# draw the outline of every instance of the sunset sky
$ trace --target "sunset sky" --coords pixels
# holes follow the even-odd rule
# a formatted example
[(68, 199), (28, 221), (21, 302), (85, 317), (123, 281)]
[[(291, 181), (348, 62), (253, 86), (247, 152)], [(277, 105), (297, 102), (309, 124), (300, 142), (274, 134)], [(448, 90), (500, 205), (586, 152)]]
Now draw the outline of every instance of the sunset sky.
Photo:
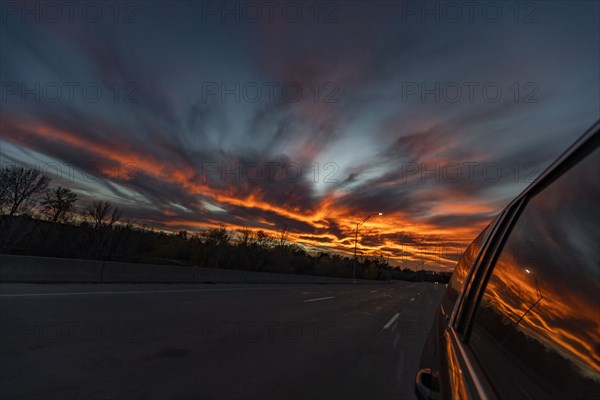
[(77, 191), (81, 206), (95, 199), (108, 200), (120, 206), (126, 219), (171, 231), (198, 231), (222, 225), (234, 230), (247, 226), (274, 234), (285, 226), (292, 239), (313, 249), (349, 253), (354, 249), (354, 226), (369, 214), (381, 212), (360, 228), (359, 254), (388, 256), (393, 265), (434, 269), (452, 268), (456, 257), (493, 217), (600, 116), (600, 3), (588, 1), (493, 2), (470, 8), (457, 1), (452, 9), (442, 3), (341, 1), (337, 2), (250, 2), (157, 2), (103, 3), (70, 9), (59, 1), (53, 10), (37, 3), (2, 3), (0, 41), (1, 113), (0, 149), (2, 165), (18, 163), (42, 168), (58, 183)]

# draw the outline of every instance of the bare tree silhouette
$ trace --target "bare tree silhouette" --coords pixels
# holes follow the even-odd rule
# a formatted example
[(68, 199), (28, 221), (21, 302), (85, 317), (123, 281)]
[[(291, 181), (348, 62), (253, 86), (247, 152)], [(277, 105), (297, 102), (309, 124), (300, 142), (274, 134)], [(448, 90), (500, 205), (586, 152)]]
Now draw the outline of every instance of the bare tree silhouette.
[(23, 213), (28, 209), (35, 206), (40, 200), (40, 196), (46, 189), (51, 180), (36, 169), (28, 169), (18, 166), (8, 166), (0, 170), (0, 197), (2, 212), (12, 216), (18, 213)]
[(238, 231), (240, 234), (240, 238), (238, 244), (241, 246), (249, 246), (253, 236), (253, 231), (251, 228), (245, 227)]
[(106, 227), (111, 227), (120, 220), (122, 214), (118, 207), (113, 205), (108, 201), (95, 201), (85, 209), (88, 216), (91, 220), (92, 227), (97, 230)]
[(280, 247), (284, 247), (288, 242), (288, 234), (289, 234), (287, 225), (282, 226), (279, 231), (278, 246)]
[(50, 221), (55, 223), (59, 221), (65, 222), (70, 212), (74, 210), (75, 203), (79, 197), (70, 189), (65, 187), (58, 186), (54, 188), (50, 188), (46, 190), (44, 199), (42, 200), (41, 205), (44, 206), (44, 212)]

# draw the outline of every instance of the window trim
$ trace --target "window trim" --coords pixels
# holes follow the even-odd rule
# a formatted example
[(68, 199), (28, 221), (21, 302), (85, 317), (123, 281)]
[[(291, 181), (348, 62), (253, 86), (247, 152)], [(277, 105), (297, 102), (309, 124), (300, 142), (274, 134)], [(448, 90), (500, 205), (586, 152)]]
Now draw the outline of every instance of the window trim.
[(471, 327), (474, 311), (478, 308), (481, 298), (499, 255), (499, 249), (503, 249), (504, 243), (510, 234), (513, 226), (521, 211), (527, 204), (529, 199), (547, 187), (584, 158), (600, 146), (600, 119), (554, 162), (502, 211), (501, 216), (496, 225), (490, 232), (468, 275), (463, 291), (457, 301), (458, 306), (452, 313), (450, 323), (457, 331), (463, 342), (467, 342)]
[(478, 308), (498, 258), (505, 244), (522, 212), (529, 203), (529, 200), (549, 186), (600, 146), (600, 119), (571, 146), (502, 211), (498, 220), (490, 230), (479, 253), (476, 258), (468, 274), (462, 291), (454, 306), (447, 329), (454, 345), (459, 351), (461, 362), (466, 368), (470, 379), (474, 386), (480, 398), (498, 398), (482, 367), (468, 343), (474, 320), (475, 313)]
[(450, 317), (449, 324), (450, 326), (454, 326), (460, 315), (463, 307), (463, 302), (468, 292), (470, 291), (473, 283), (473, 277), (475, 270), (479, 267), (481, 259), (486, 250), (489, 243), (494, 236), (499, 223), (504, 218), (505, 211), (503, 210), (495, 217), (491, 224), (487, 227), (488, 231), (482, 242), (480, 249), (469, 269), (465, 278), (465, 280), (458, 297), (453, 306)]
[(478, 398), (484, 400), (491, 399), (489, 400), (497, 399), (497, 395), (490, 384), (486, 376), (473, 353), (469, 347), (469, 346), (462, 342), (460, 335), (454, 328), (450, 327), (449, 329), (449, 334), (452, 344), (458, 351), (461, 365), (469, 372), (466, 375), (474, 387)]
[(518, 219), (524, 207), (525, 200), (522, 197), (519, 202), (511, 206), (506, 212), (503, 217), (498, 223), (498, 230), (494, 232), (495, 236), (491, 238), (489, 245), (482, 257), (481, 263), (477, 267), (476, 271), (474, 271), (473, 286), (469, 292), (465, 294), (464, 307), (461, 311), (461, 315), (456, 328), (460, 335), (463, 342), (467, 343), (469, 339), (472, 324), (475, 313), (479, 306), (482, 297), (497, 260), (514, 225)]
[(463, 342), (468, 343), (473, 323), (474, 315), (479, 306), (488, 283), (500, 255), (518, 220), (532, 198), (547, 188), (598, 148), (600, 144), (600, 123), (597, 123), (587, 135), (583, 135), (589, 139), (572, 148), (563, 156), (559, 158), (559, 164), (554, 163), (552, 167), (544, 172), (538, 179), (509, 205), (507, 215), (509, 219), (499, 231), (497, 237), (492, 238), (493, 247), (484, 255), (480, 276), (475, 275), (476, 285), (472, 293), (466, 293), (468, 305), (467, 314), (460, 316), (458, 330), (462, 335)]

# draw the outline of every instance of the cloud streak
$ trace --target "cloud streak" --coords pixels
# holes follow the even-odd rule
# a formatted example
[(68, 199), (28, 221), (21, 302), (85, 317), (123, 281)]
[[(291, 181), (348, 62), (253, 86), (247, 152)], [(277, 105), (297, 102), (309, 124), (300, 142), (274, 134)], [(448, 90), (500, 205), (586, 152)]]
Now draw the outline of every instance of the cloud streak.
[[(599, 95), (589, 88), (598, 87), (598, 58), (588, 59), (597, 50), (589, 32), (598, 32), (598, 22), (589, 18), (591, 5), (581, 7), (577, 30), (570, 21), (561, 21), (561, 5), (544, 5), (544, 18), (533, 27), (509, 22), (472, 24), (424, 23), (416, 19), (403, 24), (400, 6), (385, 1), (367, 8), (360, 2), (339, 4), (337, 23), (320, 24), (308, 19), (295, 25), (286, 21), (228, 24), (216, 19), (198, 23), (198, 3), (145, 4), (137, 24), (99, 23), (30, 24), (10, 17), (1, 27), (2, 104), (0, 150), (3, 163), (55, 163), (81, 170), (93, 169), (94, 180), (65, 179), (86, 201), (103, 196), (121, 205), (126, 217), (167, 230), (199, 230), (224, 224), (234, 230), (248, 226), (274, 234), (285, 226), (292, 239), (312, 247), (349, 254), (353, 252), (356, 223), (372, 212), (384, 212), (384, 216), (371, 219), (360, 231), (359, 254), (384, 256), (400, 267), (426, 262), (430, 268), (452, 268), (459, 250), (468, 244), (491, 218), (560, 152), (598, 118)], [(472, 102), (465, 94), (457, 101), (448, 101), (447, 93), (436, 91), (473, 81), (479, 82)], [(518, 82), (521, 100), (523, 84), (534, 82), (539, 90), (533, 102), (515, 101), (514, 83)], [(492, 102), (478, 90), (487, 83), (502, 87), (503, 96)], [(556, 50), (572, 57), (555, 61), (542, 45), (557, 37)], [(82, 88), (100, 88), (102, 95), (94, 102)], [(551, 78), (567, 71), (579, 71), (570, 81)], [(59, 101), (50, 101), (56, 84), (64, 91)], [(496, 62), (484, 57), (494, 47)], [(432, 93), (406, 93), (423, 87)]]

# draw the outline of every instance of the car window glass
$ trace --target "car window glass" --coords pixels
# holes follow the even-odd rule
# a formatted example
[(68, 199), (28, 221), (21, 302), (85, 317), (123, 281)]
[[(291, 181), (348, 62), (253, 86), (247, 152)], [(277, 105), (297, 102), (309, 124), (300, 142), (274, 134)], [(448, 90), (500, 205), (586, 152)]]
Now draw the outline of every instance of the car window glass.
[(529, 200), (508, 238), (496, 263), (475, 316), (469, 344), (497, 394), (504, 398), (600, 398), (600, 303), (599, 248), (600, 238), (599, 203), (600, 195), (599, 180), (600, 150), (597, 149)]
[(490, 223), (467, 248), (460, 258), (454, 270), (445, 293), (442, 303), (445, 312), (450, 314), (459, 294), (461, 291), (466, 280), (468, 274), (482, 246), (486, 236), (492, 225)]

